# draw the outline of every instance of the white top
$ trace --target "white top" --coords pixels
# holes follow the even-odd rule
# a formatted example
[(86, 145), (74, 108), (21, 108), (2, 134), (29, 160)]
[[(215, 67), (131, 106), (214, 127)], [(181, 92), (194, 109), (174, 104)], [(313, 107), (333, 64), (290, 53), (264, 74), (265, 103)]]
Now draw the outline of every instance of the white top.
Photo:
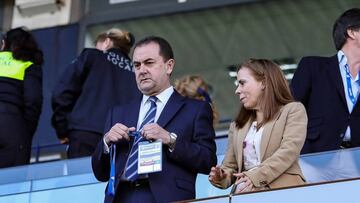
[(250, 170), (254, 168), (259, 166), (261, 162), (260, 157), (260, 146), (264, 127), (262, 127), (258, 130), (256, 129), (257, 123), (255, 120), (251, 125), (243, 143), (243, 151), (244, 169), (246, 170)]

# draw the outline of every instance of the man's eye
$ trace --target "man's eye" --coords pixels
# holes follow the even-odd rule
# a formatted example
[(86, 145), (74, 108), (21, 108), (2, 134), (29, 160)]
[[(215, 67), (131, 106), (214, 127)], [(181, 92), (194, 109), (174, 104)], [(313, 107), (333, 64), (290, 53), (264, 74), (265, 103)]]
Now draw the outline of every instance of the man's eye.
[(138, 63), (134, 63), (134, 67), (137, 68), (141, 67), (140, 66), (140, 64)]

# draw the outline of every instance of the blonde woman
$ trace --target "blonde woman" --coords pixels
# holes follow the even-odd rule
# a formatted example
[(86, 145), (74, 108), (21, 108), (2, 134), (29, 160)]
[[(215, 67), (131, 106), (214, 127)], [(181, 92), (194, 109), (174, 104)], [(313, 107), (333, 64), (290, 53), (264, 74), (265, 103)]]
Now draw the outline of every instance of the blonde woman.
[(212, 167), (209, 177), (209, 181), (214, 185), (220, 188), (227, 188), (235, 183), (235, 193), (237, 193), (305, 184), (305, 180), (298, 163), (299, 154), (305, 140), (307, 125), (307, 116), (304, 106), (298, 102), (294, 102), (287, 83), (279, 66), (271, 61), (264, 59), (251, 59), (239, 66), (237, 77), (238, 86), (235, 92), (239, 97), (241, 109), (235, 120), (230, 126), (227, 151), (224, 159), (221, 165)]
[(53, 110), (52, 123), (56, 131), (58, 137), (62, 143), (69, 143), (68, 154), (68, 158), (87, 156), (92, 154), (102, 137), (104, 121), (108, 110), (112, 105), (126, 103), (135, 96), (140, 94), (136, 84), (133, 65), (129, 57), (130, 50), (134, 43), (134, 38), (130, 32), (118, 29), (111, 29), (101, 34), (101, 41), (96, 49), (84, 49), (80, 55), (66, 67), (65, 71), (54, 89), (52, 97), (52, 106)]
[(174, 88), (183, 96), (184, 96), (195, 99), (206, 101), (211, 105), (213, 113), (213, 122), (215, 126), (218, 123), (219, 119), (219, 114), (209, 94), (209, 86), (205, 81), (204, 79), (199, 76), (195, 75), (187, 75), (174, 81)]

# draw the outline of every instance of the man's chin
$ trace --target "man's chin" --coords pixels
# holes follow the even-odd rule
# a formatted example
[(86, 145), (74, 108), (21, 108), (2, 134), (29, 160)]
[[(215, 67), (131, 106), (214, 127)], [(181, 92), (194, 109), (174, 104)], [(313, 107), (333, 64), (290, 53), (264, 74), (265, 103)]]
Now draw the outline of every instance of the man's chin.
[(145, 95), (149, 95), (153, 92), (153, 88), (148, 86), (142, 86), (139, 88), (141, 92)]

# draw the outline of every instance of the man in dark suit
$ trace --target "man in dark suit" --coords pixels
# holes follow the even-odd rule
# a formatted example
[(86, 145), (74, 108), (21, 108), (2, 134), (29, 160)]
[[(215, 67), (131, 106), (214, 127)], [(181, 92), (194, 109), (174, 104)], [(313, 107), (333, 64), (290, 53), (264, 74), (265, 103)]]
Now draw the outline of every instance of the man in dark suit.
[(360, 8), (347, 9), (336, 21), (333, 28), (333, 39), (338, 53), (331, 57), (304, 57), (300, 62), (291, 83), (291, 87), (294, 97), (305, 105), (309, 120), (306, 141), (301, 153), (308, 153), (354, 147), (360, 146), (360, 108), (358, 98), (359, 93), (360, 47)]
[[(206, 102), (183, 97), (176, 92), (170, 84), (170, 77), (175, 63), (171, 46), (167, 41), (159, 37), (148, 37), (138, 42), (135, 46), (133, 56), (137, 84), (143, 96), (125, 105), (114, 107), (109, 113), (105, 128), (105, 134), (92, 157), (92, 165), (94, 174), (99, 181), (109, 181), (107, 188), (108, 192), (105, 197), (105, 202), (169, 202), (195, 198), (195, 182), (197, 173), (209, 173), (211, 166), (217, 163), (216, 152), (216, 146), (214, 140), (214, 130), (212, 126), (212, 111), (210, 105)], [(162, 144), (162, 171), (145, 174), (137, 174), (137, 169), (132, 173), (133, 166), (137, 166), (137, 159), (132, 155), (137, 155), (138, 139), (151, 141), (160, 140)], [(112, 151), (115, 146), (116, 156), (113, 160)], [(115, 174), (110, 168), (115, 165)], [(140, 132), (141, 136), (136, 135), (132, 136), (136, 132)], [(112, 160), (115, 164), (109, 164)]]

